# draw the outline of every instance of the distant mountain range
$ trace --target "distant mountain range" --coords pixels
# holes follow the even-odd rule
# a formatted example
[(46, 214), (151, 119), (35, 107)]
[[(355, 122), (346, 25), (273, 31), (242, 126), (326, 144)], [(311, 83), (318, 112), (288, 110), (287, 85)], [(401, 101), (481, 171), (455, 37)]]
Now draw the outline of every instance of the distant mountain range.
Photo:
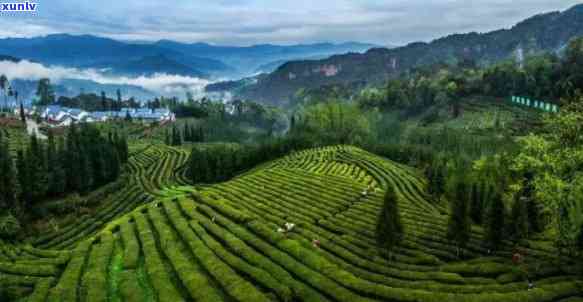
[(583, 3), (565, 11), (541, 14), (525, 20), (510, 28), (484, 33), (455, 34), (435, 40), (429, 43), (419, 42), (392, 49), (382, 48), (373, 48), (362, 54), (355, 53), (340, 55), (335, 55), (323, 60), (305, 60), (288, 62), (281, 66), (274, 72), (262, 78), (254, 85), (246, 86), (240, 96), (273, 104), (284, 105), (299, 88), (314, 88), (330, 84), (346, 84), (358, 82), (374, 83), (383, 81), (413, 67), (440, 62), (454, 63), (463, 58), (472, 59), (481, 64), (488, 64), (514, 57), (519, 51), (526, 55), (560, 50), (574, 37), (583, 36)]
[(202, 43), (185, 44), (167, 40), (161, 40), (153, 45), (158, 47), (192, 55), (199, 57), (212, 59), (220, 61), (234, 69), (234, 74), (238, 76), (247, 76), (270, 64), (298, 59), (306, 59), (318, 56), (321, 57), (328, 57), (335, 54), (342, 54), (352, 52), (363, 52), (376, 46), (371, 44), (351, 42), (339, 44), (325, 43), (292, 45), (288, 46), (284, 46), (268, 44), (257, 45), (245, 47), (225, 46), (218, 46)]
[(88, 35), (55, 34), (42, 37), (28, 38), (12, 38), (0, 39), (0, 55), (16, 57), (49, 65), (57, 65), (66, 67), (107, 69), (110, 73), (129, 75), (149, 75), (155, 73), (162, 73), (198, 77), (236, 77), (249, 75), (257, 70), (260, 66), (277, 61), (308, 58), (316, 56), (327, 56), (354, 51), (361, 52), (375, 46), (370, 44), (352, 43), (336, 44), (324, 43), (318, 44), (283, 46), (273, 45), (259, 45), (246, 47), (216, 46), (204, 43), (196, 43), (190, 44), (164, 40), (152, 43), (136, 43), (116, 41), (112, 39)]

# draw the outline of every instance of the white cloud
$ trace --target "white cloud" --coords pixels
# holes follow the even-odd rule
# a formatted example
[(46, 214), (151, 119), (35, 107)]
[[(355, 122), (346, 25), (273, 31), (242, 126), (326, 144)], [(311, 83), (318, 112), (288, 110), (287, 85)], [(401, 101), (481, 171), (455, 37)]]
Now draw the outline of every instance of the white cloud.
[(186, 91), (190, 91), (196, 95), (202, 95), (204, 92), (204, 87), (212, 82), (200, 78), (157, 73), (150, 76), (129, 77), (125, 76), (116, 76), (108, 75), (94, 69), (79, 69), (54, 66), (49, 67), (36, 63), (24, 60), (17, 63), (6, 61), (0, 61), (0, 73), (4, 74), (10, 79), (37, 80), (41, 78), (49, 78), (52, 82), (57, 83), (64, 79), (69, 79), (90, 80), (102, 84), (123, 84), (139, 86), (159, 94), (170, 96), (178, 95), (183, 96)]

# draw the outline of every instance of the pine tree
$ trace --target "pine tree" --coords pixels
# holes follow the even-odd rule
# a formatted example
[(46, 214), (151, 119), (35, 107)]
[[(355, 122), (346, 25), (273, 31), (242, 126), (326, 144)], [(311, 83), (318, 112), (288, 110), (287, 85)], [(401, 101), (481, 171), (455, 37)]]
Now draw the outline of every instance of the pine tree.
[(106, 93), (103, 91), (101, 91), (101, 109), (102, 111), (106, 111), (108, 110), (107, 101)]
[(204, 131), (202, 127), (199, 127), (199, 142), (205, 142), (205, 135)]
[(192, 125), (190, 129), (190, 133), (192, 138), (192, 142), (201, 142), (200, 134), (197, 131), (194, 125)]
[(290, 132), (294, 133), (293, 132), (295, 128), (296, 122), (295, 114), (292, 114), (291, 118), (290, 119), (290, 128), (289, 132)]
[(517, 240), (524, 239), (528, 238), (529, 226), (528, 219), (528, 215), (527, 200), (524, 196), (516, 199), (513, 205), (511, 214), (512, 218), (512, 233), (516, 241)]
[(20, 102), (20, 118), (23, 124), (26, 124), (26, 116), (24, 111), (24, 107), (22, 102)]
[(81, 169), (81, 163), (79, 135), (75, 123), (69, 127), (67, 135), (66, 142), (66, 160), (62, 162), (65, 168), (66, 176), (67, 191), (74, 192), (79, 192), (81, 188), (81, 181), (79, 177), (79, 172)]
[(483, 206), (481, 202), (480, 194), (479, 190), (478, 185), (475, 181), (472, 185), (471, 190), (471, 207), (470, 212), (473, 222), (477, 224), (481, 224), (482, 222), (482, 212)]
[(179, 131), (176, 127), (175, 124), (172, 129), (172, 145), (175, 146), (180, 146), (182, 143), (181, 136)]
[(55, 162), (53, 174), (52, 186), (51, 190), (55, 195), (59, 196), (65, 193), (66, 187), (66, 174), (63, 163), (69, 160), (65, 151), (65, 144), (63, 138), (59, 138), (59, 142), (57, 148), (57, 157), (55, 158)]
[(185, 143), (187, 141), (192, 142), (192, 138), (190, 132), (189, 127), (187, 123), (185, 123), (184, 126), (183, 135)]
[(443, 168), (439, 166), (437, 166), (434, 170), (432, 177), (432, 193), (436, 198), (440, 198), (443, 194), (445, 190), (445, 178), (443, 172)]
[(109, 181), (113, 181), (118, 178), (121, 172), (121, 162), (120, 157), (116, 149), (114, 148), (109, 148), (109, 155), (110, 155), (108, 163), (109, 163), (108, 174), (108, 179)]
[(200, 160), (200, 155), (197, 147), (192, 148), (192, 149), (189, 161), (189, 173), (192, 183), (196, 184), (197, 183), (201, 181), (200, 173), (201, 169)]
[(377, 241), (378, 245), (384, 249), (390, 256), (395, 247), (400, 243), (403, 235), (403, 226), (401, 222), (398, 201), (398, 197), (392, 186), (390, 186), (384, 196), (384, 203), (378, 219), (376, 231)]
[(127, 137), (118, 135), (117, 131), (116, 133), (115, 131), (114, 138), (114, 142), (110, 145), (116, 150), (118, 154), (118, 158), (121, 163), (126, 163), (129, 157), (129, 150), (127, 141)]
[(505, 206), (502, 197), (503, 196), (499, 193), (494, 194), (490, 205), (488, 209), (486, 220), (486, 240), (488, 244), (492, 249), (496, 250), (500, 245), (502, 241), (504, 235), (505, 221)]
[(469, 240), (471, 227), (469, 214), (468, 199), (466, 185), (463, 181), (459, 181), (455, 186), (455, 195), (452, 202), (450, 202), (451, 206), (451, 211), (448, 225), (447, 238), (452, 241), (455, 242), (459, 257), (461, 252), (465, 247)]
[(13, 167), (13, 160), (10, 154), (8, 146), (8, 140), (4, 141), (0, 136), (0, 207), (5, 208), (16, 208), (15, 197), (15, 187), (16, 179)]
[(36, 135), (32, 135), (30, 144), (25, 155), (25, 159), (27, 163), (29, 182), (31, 193), (31, 202), (36, 202), (46, 195), (48, 188), (48, 174), (46, 166), (46, 158), (42, 147), (39, 143)]
[(579, 232), (577, 238), (577, 246), (579, 250), (579, 251), (583, 251), (583, 224), (581, 224)]
[(168, 146), (170, 146), (172, 142), (171, 141), (171, 137), (169, 132), (167, 128), (165, 131), (165, 144)]
[(56, 165), (61, 165), (58, 159), (56, 145), (54, 135), (52, 131), (49, 131), (48, 135), (47, 154), (47, 161), (48, 183), (48, 194), (52, 196), (58, 195), (55, 191), (57, 188), (56, 184), (57, 180), (57, 176), (56, 173), (58, 169)]
[(112, 153), (117, 153), (115, 147), (110, 145), (98, 145), (90, 147), (95, 151), (88, 152), (91, 154), (91, 158), (93, 177), (93, 182), (92, 187), (97, 187), (102, 185), (106, 183), (109, 179), (111, 165), (106, 164), (112, 162)]
[(534, 194), (534, 185), (533, 187), (534, 175), (531, 173), (526, 173), (525, 178), (525, 182), (523, 187), (522, 194), (526, 199), (526, 203), (528, 222), (529, 226), (528, 228), (530, 232), (542, 232), (541, 227), (538, 220), (539, 214), (539, 208), (536, 201)]
[(128, 143), (127, 136), (123, 136), (122, 139), (122, 152), (121, 157), (120, 159), (121, 163), (127, 163), (127, 162), (129, 159), (129, 148)]
[(80, 168), (79, 173), (80, 182), (79, 193), (84, 194), (90, 191), (93, 184), (92, 175), (93, 177), (90, 160), (86, 154), (83, 149), (80, 153), (79, 164)]
[(202, 157), (207, 160), (206, 161), (205, 178), (207, 183), (211, 183), (215, 181), (218, 170), (216, 162), (216, 154), (213, 152), (208, 152), (208, 149), (203, 151), (204, 156)]
[(211, 172), (214, 172), (212, 177), (210, 178), (211, 182), (222, 181), (224, 178), (224, 172), (222, 159), (222, 155), (224, 150), (219, 147), (214, 150), (213, 151), (211, 157), (213, 160), (209, 161), (214, 164), (212, 168)]
[(31, 203), (31, 191), (28, 165), (23, 150), (17, 150), (17, 164), (18, 180), (20, 187), (20, 192), (19, 197), (21, 205), (24, 209), (28, 208)]

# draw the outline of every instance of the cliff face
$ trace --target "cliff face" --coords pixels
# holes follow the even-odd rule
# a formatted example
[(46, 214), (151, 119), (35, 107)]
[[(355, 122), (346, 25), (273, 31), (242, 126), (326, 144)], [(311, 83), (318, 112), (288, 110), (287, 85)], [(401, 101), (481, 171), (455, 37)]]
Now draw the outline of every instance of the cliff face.
[(583, 36), (583, 3), (563, 12), (555, 12), (534, 16), (519, 23), (512, 28), (483, 33), (455, 34), (426, 43), (418, 42), (394, 49), (374, 48), (363, 54), (355, 54), (337, 55), (323, 60), (295, 61), (286, 63), (254, 85), (248, 87), (242, 92), (242, 96), (275, 105), (284, 105), (299, 88), (312, 88), (332, 84), (343, 84), (355, 82), (378, 82), (395, 75), (412, 67), (440, 62), (455, 62), (461, 59), (471, 59), (481, 63), (489, 64), (521, 54), (528, 55), (548, 51), (557, 51), (575, 37)]

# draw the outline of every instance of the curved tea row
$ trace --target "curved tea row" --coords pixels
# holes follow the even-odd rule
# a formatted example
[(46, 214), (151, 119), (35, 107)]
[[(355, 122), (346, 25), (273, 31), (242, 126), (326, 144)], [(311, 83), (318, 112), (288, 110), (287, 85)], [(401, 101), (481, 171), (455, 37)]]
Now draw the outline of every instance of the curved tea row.
[[(83, 240), (71, 251), (47, 251), (28, 247), (21, 250), (12, 267), (0, 259), (0, 272), (12, 277), (11, 282), (32, 288), (28, 301), (563, 301), (576, 301), (583, 293), (583, 283), (573, 272), (555, 262), (554, 250), (544, 243), (532, 242), (527, 261), (536, 287), (529, 291), (520, 269), (511, 265), (509, 243), (503, 251), (490, 255), (483, 243), (483, 229), (473, 228), (467, 254), (469, 260), (457, 261), (455, 248), (445, 237), (447, 217), (439, 207), (428, 200), (425, 191), (426, 181), (414, 170), (388, 161), (353, 147), (338, 146), (302, 151), (272, 162), (228, 182), (196, 190), (190, 186), (172, 186), (179, 173), (167, 171), (167, 166), (175, 166), (183, 160), (179, 150), (171, 156), (157, 147), (148, 148), (133, 160), (132, 176), (137, 187), (147, 190), (152, 201), (112, 220), (105, 228)], [(375, 226), (387, 186), (396, 188), (406, 236), (391, 261), (384, 258), (375, 243)], [(287, 222), (296, 226), (286, 235), (277, 230)], [(136, 166), (141, 166), (152, 173), (144, 173)], [(363, 196), (362, 191), (368, 187), (370, 193)], [(155, 188), (170, 184), (164, 191)]]

